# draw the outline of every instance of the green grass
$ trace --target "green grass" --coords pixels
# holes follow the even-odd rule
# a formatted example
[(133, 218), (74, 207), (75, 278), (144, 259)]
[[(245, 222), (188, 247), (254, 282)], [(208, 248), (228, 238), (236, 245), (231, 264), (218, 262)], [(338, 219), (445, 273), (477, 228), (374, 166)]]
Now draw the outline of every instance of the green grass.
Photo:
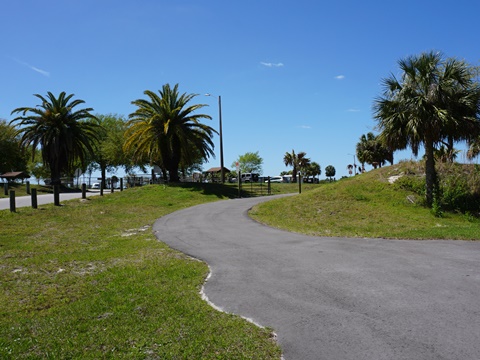
[[(0, 198), (7, 198), (10, 196), (9, 193), (11, 190), (15, 191), (15, 196), (27, 196), (26, 184), (16, 183), (10, 183), (8, 186), (8, 191), (7, 195), (5, 195), (4, 188), (4, 183), (0, 183)], [(37, 189), (37, 194), (42, 194), (51, 193), (53, 192), (51, 188), (46, 186), (31, 184), (30, 187), (32, 189)]]
[(280, 349), (273, 340), (270, 329), (261, 329), (236, 316), (215, 311), (200, 298), (199, 291), (208, 272), (207, 264), (189, 258), (157, 241), (150, 228), (156, 218), (176, 210), (201, 203), (234, 197), (236, 192), (228, 187), (207, 184), (198, 186), (149, 186), (87, 199), (71, 201), (60, 207), (43, 206), (39, 209), (19, 208), (16, 213), (0, 210), (0, 303), (0, 359), (109, 359), (239, 359), (250, 358), (267, 359), (280, 358)]
[(256, 206), (250, 212), (250, 216), (260, 222), (290, 231), (319, 236), (391, 238), (406, 239), (449, 239), (480, 240), (480, 219), (458, 213), (444, 213), (442, 218), (434, 217), (431, 211), (422, 205), (422, 199), (417, 195), (397, 188), (388, 182), (388, 177), (404, 173), (403, 164), (380, 169), (335, 182), (322, 184), (313, 190), (296, 196), (279, 199)]
[[(200, 299), (199, 292), (209, 269), (206, 264), (187, 257), (156, 240), (150, 228), (156, 219), (173, 211), (201, 203), (236, 197), (239, 189), (232, 185), (199, 184), (176, 186), (155, 185), (68, 202), (62, 207), (43, 206), (39, 209), (19, 208), (16, 213), (0, 210), (0, 359), (100, 359), (270, 359), (279, 358), (280, 350), (273, 340), (270, 329), (261, 329), (236, 316), (217, 312)], [(284, 229), (313, 235), (415, 239), (479, 239), (480, 221), (477, 217), (445, 212), (442, 218), (435, 217), (416, 194), (403, 190), (389, 183), (388, 177), (406, 172), (401, 165), (381, 169), (332, 183), (302, 184), (302, 194), (264, 203), (251, 209), (251, 216), (261, 222)], [(272, 194), (298, 192), (298, 184), (272, 184)], [(244, 196), (251, 195), (244, 186)]]

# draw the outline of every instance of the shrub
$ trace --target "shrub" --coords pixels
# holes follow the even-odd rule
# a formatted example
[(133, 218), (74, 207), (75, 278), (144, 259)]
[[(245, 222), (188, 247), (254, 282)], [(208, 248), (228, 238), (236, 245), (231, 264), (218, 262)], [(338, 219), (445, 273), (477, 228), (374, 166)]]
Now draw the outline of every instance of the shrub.
[(440, 184), (441, 202), (443, 209), (451, 211), (458, 211), (462, 213), (471, 212), (478, 212), (480, 209), (480, 194), (472, 190), (472, 189), (469, 183), (469, 178), (461, 174), (456, 174), (445, 177), (441, 179)]
[(420, 195), (424, 195), (425, 193), (425, 177), (411, 176), (406, 175), (399, 178), (395, 181), (394, 185), (396, 188), (414, 192)]

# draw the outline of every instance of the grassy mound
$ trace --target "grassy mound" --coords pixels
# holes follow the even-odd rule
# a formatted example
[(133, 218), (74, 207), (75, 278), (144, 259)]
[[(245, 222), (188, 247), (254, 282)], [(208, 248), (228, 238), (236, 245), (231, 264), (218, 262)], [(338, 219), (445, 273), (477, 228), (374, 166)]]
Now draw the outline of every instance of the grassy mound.
[[(453, 239), (476, 240), (480, 239), (480, 222), (473, 211), (462, 212), (454, 208), (444, 210), (441, 217), (435, 216), (430, 209), (425, 207), (422, 192), (424, 187), (423, 165), (415, 162), (403, 162), (396, 165), (385, 167), (335, 182), (323, 184), (315, 189), (297, 196), (285, 198), (261, 204), (251, 210), (250, 215), (256, 220), (269, 225), (291, 231), (320, 236), (361, 237), (413, 239)], [(439, 177), (444, 184), (453, 183), (453, 178), (470, 179), (467, 184), (474, 184), (479, 175), (474, 166), (460, 166), (456, 164), (446, 170), (440, 168)], [(468, 193), (475, 199), (475, 189), (469, 188)], [(445, 192), (454, 192), (454, 187), (444, 187)], [(478, 202), (476, 209), (480, 209)]]

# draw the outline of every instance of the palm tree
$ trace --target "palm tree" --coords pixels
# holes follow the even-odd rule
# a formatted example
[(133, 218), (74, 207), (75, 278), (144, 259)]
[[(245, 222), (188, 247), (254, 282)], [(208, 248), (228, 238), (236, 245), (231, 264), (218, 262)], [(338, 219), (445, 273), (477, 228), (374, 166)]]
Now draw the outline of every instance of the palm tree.
[(292, 182), (296, 182), (297, 180), (297, 173), (303, 168), (304, 168), (310, 164), (310, 159), (306, 157), (306, 153), (305, 152), (301, 152), (297, 154), (294, 152), (293, 148), (291, 153), (287, 152), (285, 153), (284, 158), (284, 164), (287, 166), (291, 166), (293, 167), (292, 176)]
[(467, 158), (471, 160), (480, 154), (480, 136), (471, 141), (469, 145), (469, 148), (467, 152)]
[(17, 133), (22, 135), (20, 141), (22, 148), (32, 150), (32, 160), (35, 156), (35, 150), (40, 147), (43, 163), (50, 169), (51, 185), (60, 185), (62, 173), (72, 171), (75, 164), (79, 162), (84, 165), (89, 155), (93, 154), (99, 125), (91, 120), (97, 120), (90, 112), (92, 108), (76, 110), (73, 108), (85, 102), (79, 99), (71, 101), (73, 94), (67, 96), (65, 92), (61, 92), (57, 98), (49, 91), (46, 98), (38, 94), (34, 95), (43, 102), (35, 107), (24, 107), (13, 110), (12, 114), (19, 113), (23, 114), (10, 122), (18, 122), (19, 128)]
[(178, 91), (178, 83), (172, 89), (168, 83), (159, 90), (159, 95), (151, 91), (147, 90), (143, 93), (148, 96), (150, 100), (140, 99), (131, 102), (137, 106), (137, 110), (129, 115), (129, 120), (127, 124), (126, 139), (124, 147), (125, 151), (132, 151), (136, 159), (148, 159), (150, 163), (159, 166), (162, 170), (164, 178), (167, 179), (167, 171), (171, 182), (179, 182), (179, 163), (186, 167), (198, 161), (198, 155), (205, 160), (214, 154), (212, 136), (216, 131), (212, 128), (199, 122), (202, 118), (211, 119), (209, 115), (193, 113), (206, 105), (202, 104), (187, 106), (190, 101), (197, 95), (184, 93), (180, 95)]
[(438, 53), (430, 52), (400, 60), (399, 65), (402, 72), (401, 79), (397, 80), (393, 75), (384, 80), (384, 95), (374, 100), (374, 116), (377, 121), (380, 132), (380, 139), (391, 149), (404, 149), (409, 145), (416, 157), (421, 146), (425, 148), (426, 199), (427, 205), (432, 206), (436, 179), (434, 151), (437, 144), (450, 137), (455, 141), (468, 140), (480, 132), (479, 110), (480, 106), (480, 85), (474, 81), (475, 75), (473, 69), (465, 62), (454, 59), (444, 59), (442, 55)]

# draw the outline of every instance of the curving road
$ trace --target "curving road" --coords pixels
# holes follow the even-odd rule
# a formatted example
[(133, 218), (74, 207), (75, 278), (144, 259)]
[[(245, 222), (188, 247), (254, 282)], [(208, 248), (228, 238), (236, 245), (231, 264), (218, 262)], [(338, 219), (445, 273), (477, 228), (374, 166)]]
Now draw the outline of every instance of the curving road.
[(225, 310), (251, 319), (260, 324), (274, 328), (286, 360), (327, 359), (450, 359), (480, 359), (480, 242), (448, 241), (421, 241), (311, 237), (282, 231), (261, 225), (248, 218), (247, 211), (255, 204), (274, 197), (230, 200), (201, 205), (176, 212), (161, 218), (153, 226), (158, 239), (187, 254), (205, 261), (210, 265), (212, 276), (205, 285), (205, 292), (211, 302)]

